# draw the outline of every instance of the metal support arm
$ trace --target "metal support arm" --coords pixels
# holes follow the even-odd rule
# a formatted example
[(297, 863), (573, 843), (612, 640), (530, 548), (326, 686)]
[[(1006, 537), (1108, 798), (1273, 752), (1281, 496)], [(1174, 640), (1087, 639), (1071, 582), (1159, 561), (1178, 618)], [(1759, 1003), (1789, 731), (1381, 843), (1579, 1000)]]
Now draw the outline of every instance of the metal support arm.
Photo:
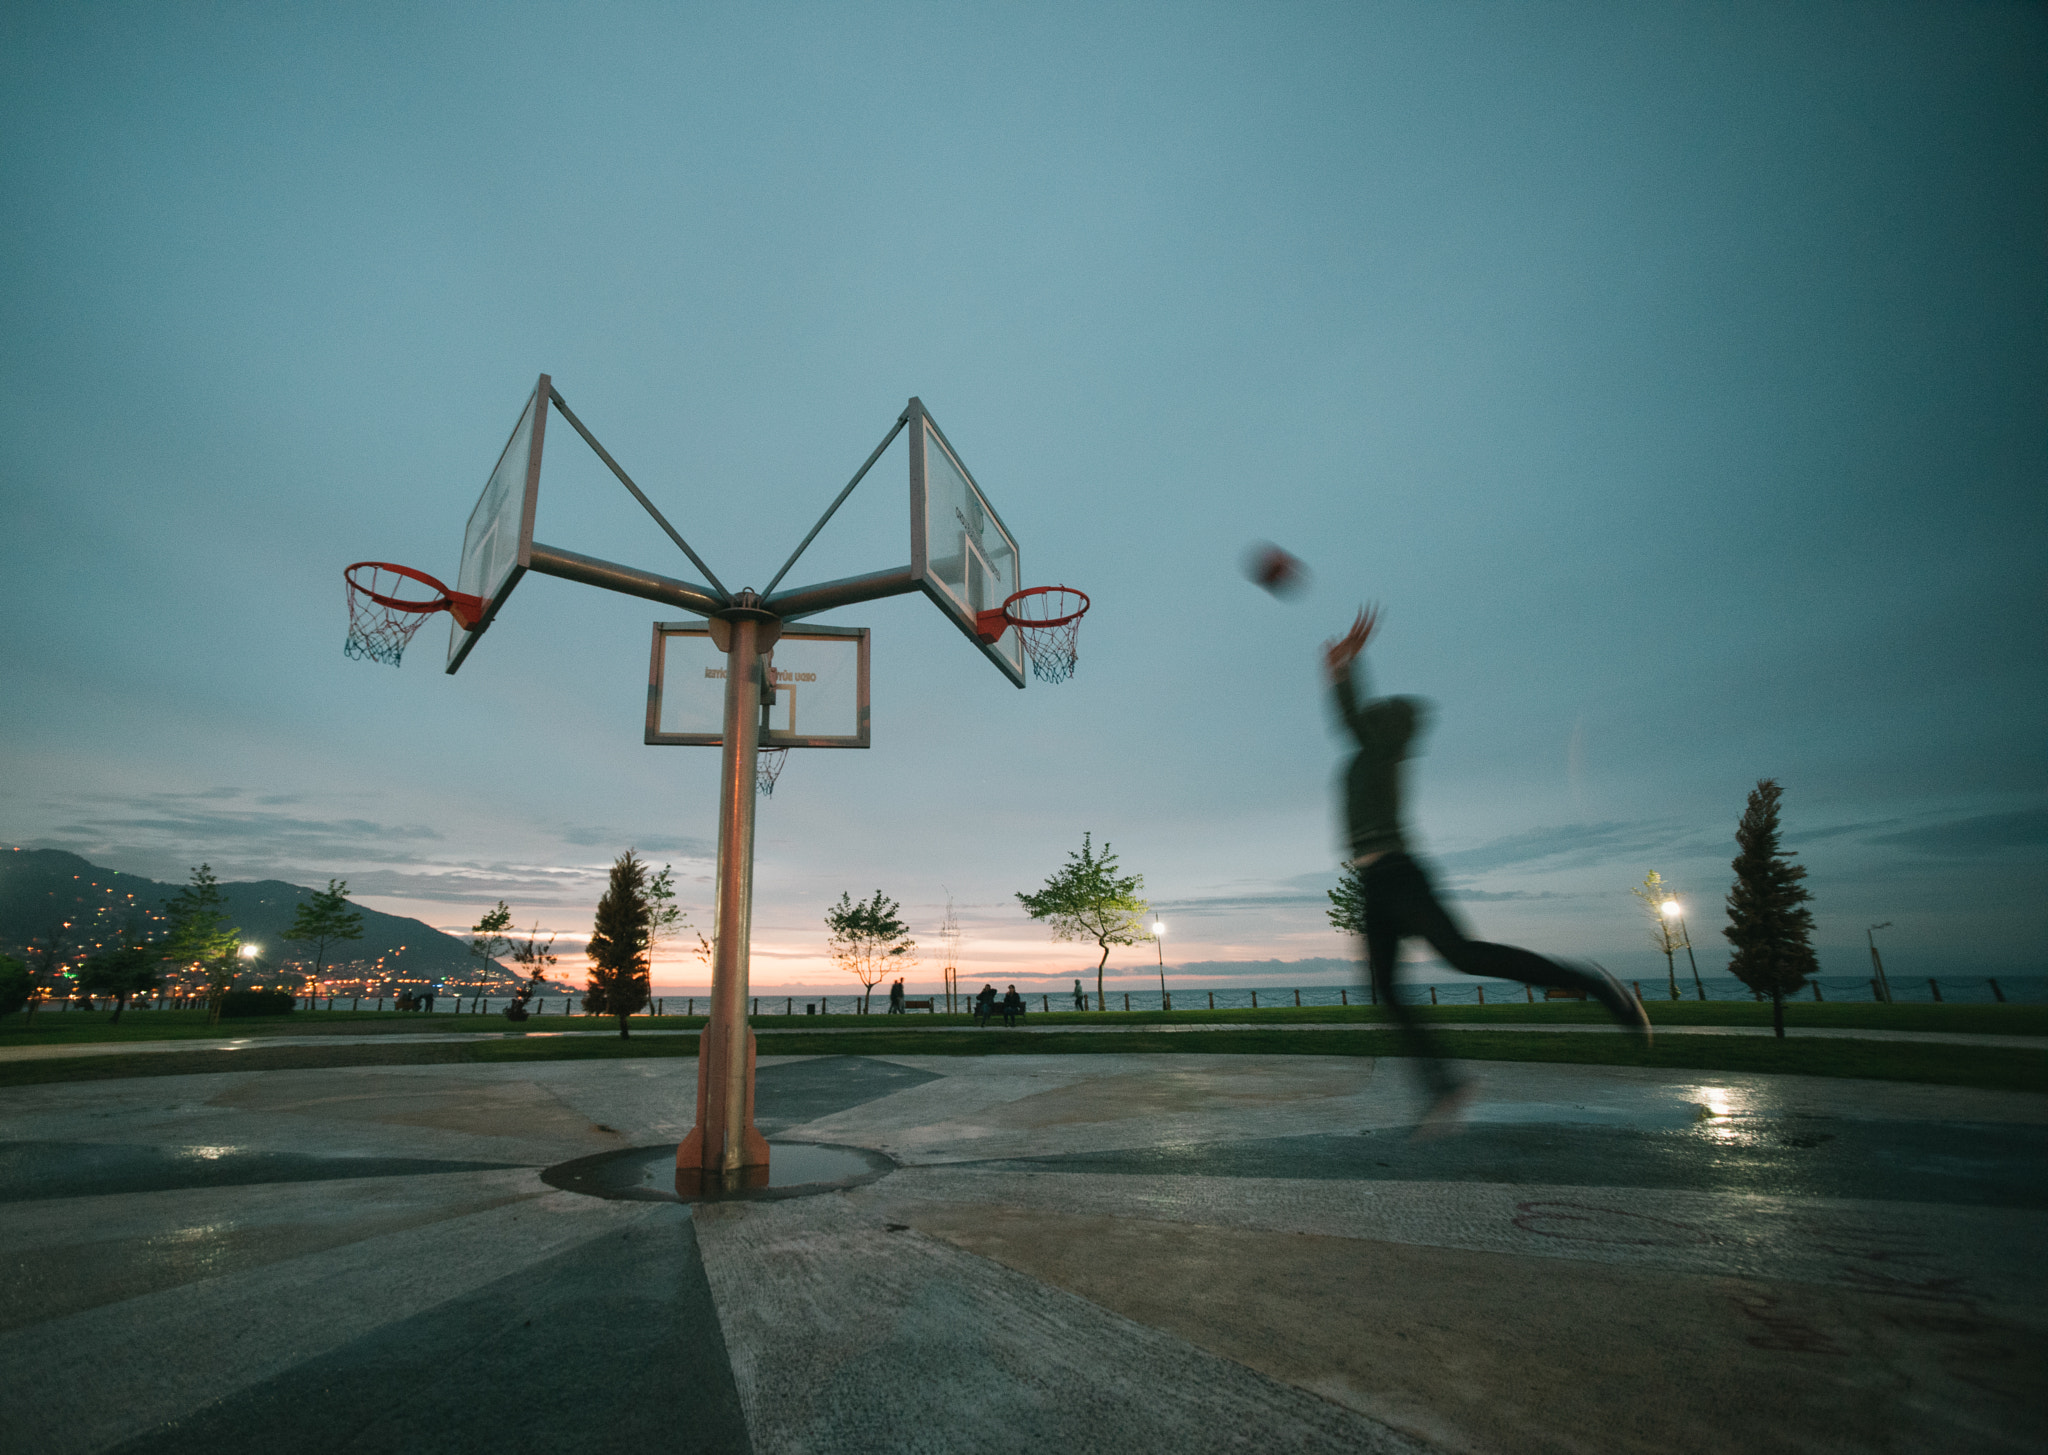
[(762, 601), (761, 608), (786, 621), (791, 621), (842, 606), (911, 592), (920, 589), (911, 567), (907, 565), (896, 569), (820, 583), (781, 592)]
[(545, 545), (536, 541), (530, 549), (529, 570), (674, 606), (708, 616), (726, 608), (730, 601), (705, 587)]

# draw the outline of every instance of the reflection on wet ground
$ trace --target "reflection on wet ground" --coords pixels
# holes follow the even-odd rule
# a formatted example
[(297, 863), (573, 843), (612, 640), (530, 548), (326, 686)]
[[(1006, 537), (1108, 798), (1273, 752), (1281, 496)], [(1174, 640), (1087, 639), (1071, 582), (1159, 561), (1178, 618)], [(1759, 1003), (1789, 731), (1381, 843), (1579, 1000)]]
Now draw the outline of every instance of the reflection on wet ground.
[(888, 1157), (860, 1148), (807, 1143), (773, 1142), (767, 1176), (737, 1179), (729, 1188), (706, 1184), (701, 1177), (685, 1185), (676, 1168), (674, 1144), (665, 1143), (578, 1159), (542, 1170), (542, 1180), (565, 1191), (614, 1200), (656, 1202), (687, 1202), (773, 1198), (817, 1194), (868, 1183), (895, 1169)]
[(443, 1160), (401, 1157), (327, 1156), (254, 1150), (228, 1145), (167, 1146), (88, 1142), (0, 1141), (0, 1202), (203, 1188), (495, 1170), (522, 1165), (517, 1163)]
[[(15, 1297), (0, 1320), (0, 1361), (39, 1393), (12, 1416), (14, 1443), (53, 1455), (231, 1449), (605, 1448), (656, 1441), (717, 1450), (1243, 1450), (1411, 1451), (1668, 1451), (2027, 1448), (2044, 1423), (2048, 1108), (2041, 1097), (1874, 1083), (1497, 1063), (1459, 1136), (1414, 1141), (1418, 1098), (1402, 1067), (1352, 1058), (1158, 1055), (764, 1059), (756, 1102), (778, 1192), (837, 1184), (829, 1194), (675, 1205), (672, 1150), (690, 1122), (696, 1064), (678, 1059), (227, 1074), (25, 1088), (0, 1113), (0, 1219)], [(73, 1377), (80, 1349), (124, 1373), (114, 1392)]]
[(2035, 1209), (2048, 1208), (2048, 1130), (2039, 1127), (1854, 1121), (1794, 1114), (1782, 1117), (1697, 1119), (1654, 1130), (1589, 1119), (1518, 1116), (1478, 1120), (1455, 1137), (1419, 1143), (1408, 1126), (1362, 1132), (1205, 1143), (954, 1163), (958, 1167), (1128, 1174), (1388, 1181), (1434, 1180), (1690, 1189), (1805, 1197), (1889, 1199)]

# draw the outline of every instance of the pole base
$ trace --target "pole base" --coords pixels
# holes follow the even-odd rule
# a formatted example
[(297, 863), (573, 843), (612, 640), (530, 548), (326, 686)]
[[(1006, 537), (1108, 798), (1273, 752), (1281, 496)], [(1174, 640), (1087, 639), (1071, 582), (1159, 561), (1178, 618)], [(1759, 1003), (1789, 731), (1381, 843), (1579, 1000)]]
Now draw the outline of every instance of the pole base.
[(678, 1146), (676, 1159), (679, 1193), (686, 1175), (701, 1179), (701, 1189), (720, 1190), (730, 1179), (758, 1173), (758, 1182), (733, 1182), (729, 1190), (766, 1184), (771, 1153), (765, 1138), (754, 1125), (753, 1110), (756, 1040), (751, 1028), (745, 1031), (745, 1073), (737, 1158), (728, 1159), (725, 1139), (728, 1120), (727, 1089), (732, 1083), (719, 1050), (730, 1043), (715, 1017), (700, 1039), (699, 1068), (695, 1125)]

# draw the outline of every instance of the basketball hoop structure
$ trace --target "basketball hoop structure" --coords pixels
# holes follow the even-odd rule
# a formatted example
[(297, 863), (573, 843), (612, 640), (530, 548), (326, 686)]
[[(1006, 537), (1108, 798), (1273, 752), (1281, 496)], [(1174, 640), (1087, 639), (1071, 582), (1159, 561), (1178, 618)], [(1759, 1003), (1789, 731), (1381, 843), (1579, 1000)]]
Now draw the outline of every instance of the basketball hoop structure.
[(977, 637), (986, 642), (997, 641), (1007, 628), (1017, 629), (1036, 678), (1051, 685), (1071, 678), (1077, 657), (1078, 624), (1092, 603), (1084, 592), (1062, 586), (1027, 588), (1013, 594), (998, 608), (976, 614)]
[[(451, 591), (445, 584), (424, 572), (394, 563), (367, 561), (353, 564), (345, 569), (350, 626), (344, 649), (345, 656), (398, 666), (406, 646), (428, 617), (445, 609), (466, 629), (475, 626), (484, 604), (480, 598)], [(429, 588), (432, 596), (398, 595), (410, 582)]]
[[(869, 629), (811, 620), (833, 610), (915, 592), (927, 598), (1015, 688), (1067, 680), (1075, 669), (1078, 623), (1091, 606), (1087, 594), (1059, 585), (1023, 589), (1018, 542), (922, 401), (914, 396), (763, 589), (729, 590), (541, 373), (467, 518), (455, 589), (413, 568), (370, 560), (347, 567), (348, 657), (396, 665), (427, 617), (447, 610), (461, 629), (450, 631), (445, 672), (462, 668), (524, 575), (538, 574), (680, 609), (703, 622), (654, 622), (644, 742), (717, 748), (720, 755), (711, 1010), (699, 1042), (693, 1125), (676, 1149), (676, 1191), (685, 1200), (750, 1194), (770, 1186), (770, 1145), (754, 1120), (757, 1043), (747, 1015), (757, 807), (773, 791), (791, 748), (867, 748), (870, 744)], [(544, 459), (553, 460), (551, 419), (572, 428), (702, 578), (683, 579), (546, 544), (533, 536)], [(863, 574), (783, 588), (782, 583), (843, 504), (900, 438), (908, 492), (906, 554)]]

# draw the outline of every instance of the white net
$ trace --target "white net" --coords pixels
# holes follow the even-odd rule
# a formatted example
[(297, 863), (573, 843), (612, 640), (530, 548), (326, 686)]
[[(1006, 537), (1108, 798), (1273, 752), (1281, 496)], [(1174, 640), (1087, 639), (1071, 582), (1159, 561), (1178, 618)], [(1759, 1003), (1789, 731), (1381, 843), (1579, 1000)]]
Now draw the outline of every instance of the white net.
[(422, 600), (407, 599), (397, 593), (410, 592), (416, 598), (422, 590), (421, 585), (379, 563), (360, 563), (345, 575), (350, 625), (344, 648), (347, 657), (398, 666), (407, 645), (422, 624), (442, 607), (442, 600), (434, 595)]
[(1062, 586), (1033, 591), (1008, 607), (1006, 614), (1019, 633), (1036, 678), (1051, 685), (1071, 678), (1077, 657), (1078, 626), (1090, 603), (1084, 594)]

